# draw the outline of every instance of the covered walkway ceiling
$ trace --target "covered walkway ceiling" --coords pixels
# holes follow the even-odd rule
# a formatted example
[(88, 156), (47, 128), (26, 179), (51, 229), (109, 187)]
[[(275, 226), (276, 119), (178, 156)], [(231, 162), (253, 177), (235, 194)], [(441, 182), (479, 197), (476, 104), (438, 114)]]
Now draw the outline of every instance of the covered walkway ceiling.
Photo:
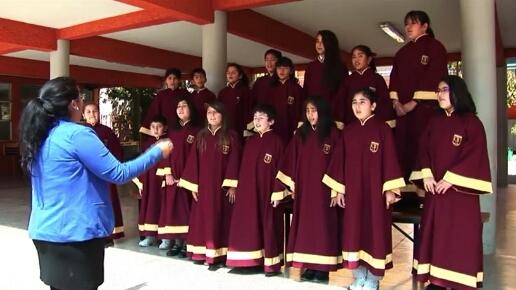
[[(403, 17), (408, 10), (424, 10), (429, 13), (437, 38), (443, 42), (449, 52), (461, 52), (460, 8), (458, 0), (391, 0), (387, 1), (365, 0), (195, 0), (2, 0), (0, 10), (0, 56), (0, 64), (15, 58), (29, 59), (49, 62), (49, 52), (55, 49), (57, 39), (71, 39), (71, 65), (150, 75), (161, 75), (166, 67), (177, 66), (186, 71), (201, 65), (202, 37), (202, 25), (213, 22), (213, 9), (228, 11), (228, 61), (239, 63), (247, 67), (259, 67), (263, 65), (263, 52), (271, 47), (282, 50), (297, 63), (306, 63), (314, 56), (313, 36), (320, 29), (331, 29), (338, 35), (343, 51), (349, 51), (355, 44), (368, 44), (379, 56), (392, 57), (401, 46), (389, 38), (379, 29), (378, 24), (387, 20), (403, 32)], [(513, 53), (516, 46), (516, 0), (496, 0), (502, 43), (507, 52)], [(0, 66), (0, 74), (7, 74)]]

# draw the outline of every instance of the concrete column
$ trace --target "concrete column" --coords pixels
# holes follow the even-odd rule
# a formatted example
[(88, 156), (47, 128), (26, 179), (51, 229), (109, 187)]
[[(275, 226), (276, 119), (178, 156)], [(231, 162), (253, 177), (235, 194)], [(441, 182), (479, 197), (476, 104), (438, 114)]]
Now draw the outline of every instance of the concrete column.
[(227, 17), (226, 12), (220, 11), (214, 11), (214, 23), (205, 25), (202, 28), (202, 65), (206, 72), (207, 76), (207, 84), (206, 86), (216, 94), (226, 85), (225, 71), (227, 56)]
[(63, 40), (59, 39), (57, 42), (57, 50), (50, 52), (50, 79), (63, 76), (70, 76), (69, 70), (70, 48), (70, 44), (69, 40)]
[(497, 100), (496, 65), (495, 28), (495, 0), (460, 0), (462, 32), (462, 56), (465, 80), (475, 101), (479, 117), (482, 121), (486, 132), (492, 179), (495, 194), (481, 197), (481, 211), (490, 213), (489, 223), (484, 224), (483, 232), (484, 254), (491, 254), (495, 253), (496, 243), (495, 234), (496, 230), (497, 152)]

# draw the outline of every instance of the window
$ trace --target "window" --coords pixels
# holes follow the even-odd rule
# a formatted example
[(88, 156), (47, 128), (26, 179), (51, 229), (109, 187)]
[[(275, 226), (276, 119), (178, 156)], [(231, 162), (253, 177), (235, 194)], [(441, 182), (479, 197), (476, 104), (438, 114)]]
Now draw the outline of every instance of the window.
[(11, 83), (0, 83), (0, 140), (10, 140), (11, 138)]

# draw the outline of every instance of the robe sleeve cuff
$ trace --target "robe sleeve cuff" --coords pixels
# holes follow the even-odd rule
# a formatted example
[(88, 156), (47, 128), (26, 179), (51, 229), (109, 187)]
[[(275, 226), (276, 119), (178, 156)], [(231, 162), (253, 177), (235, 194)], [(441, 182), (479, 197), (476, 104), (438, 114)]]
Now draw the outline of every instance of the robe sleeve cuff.
[(437, 96), (435, 92), (431, 91), (415, 91), (413, 97), (414, 100), (437, 100)]
[(410, 181), (414, 180), (418, 180), (426, 178), (434, 177), (432, 172), (430, 168), (424, 168), (419, 171), (413, 171), (410, 176), (409, 179)]
[(281, 171), (278, 171), (276, 178), (282, 182), (282, 183), (288, 187), (290, 191), (295, 192), (295, 182), (288, 176)]
[(232, 179), (224, 179), (222, 185), (223, 188), (236, 188), (238, 185), (238, 180)]
[(385, 122), (390, 128), (395, 128), (396, 126), (396, 119), (392, 119), (394, 120), (389, 120)]
[(334, 190), (331, 190), (330, 195), (331, 198), (334, 198), (338, 196), (338, 194), (343, 194), (341, 193), (340, 193)]
[(140, 126), (139, 133), (145, 134), (151, 136), (153, 136), (150, 130), (149, 129), (142, 126), (141, 128)]
[(141, 181), (136, 177), (132, 179), (132, 182), (137, 186), (139, 191), (142, 191), (143, 189), (143, 185)]
[(391, 100), (399, 100), (398, 92), (394, 91), (390, 91), (392, 92), (389, 92), (389, 96)]
[(335, 126), (336, 124), (337, 129), (342, 130), (344, 129), (344, 123), (339, 121), (335, 121)]
[(255, 129), (254, 126), (254, 122), (252, 121), (248, 123), (247, 122), (246, 128), (247, 130), (252, 131)]
[(198, 184), (193, 183), (181, 178), (178, 184), (178, 186), (186, 189), (193, 192), (198, 192)]
[(475, 190), (482, 192), (489, 193), (493, 193), (492, 185), (491, 182), (464, 176), (451, 172), (452, 171), (447, 171), (442, 179), (454, 185)]
[(170, 167), (166, 167), (164, 168), (158, 168), (156, 172), (156, 175), (161, 176), (170, 175), (172, 174), (171, 169)]
[(333, 190), (335, 193), (339, 193), (344, 194), (345, 192), (345, 185), (341, 183), (338, 182), (329, 176), (330, 175), (325, 174), (322, 180), (323, 183), (329, 187), (332, 191), (332, 197), (334, 197), (337, 195), (333, 196)]
[(288, 196), (288, 195), (292, 195), (290, 194), (292, 193), (287, 190), (281, 190), (283, 191), (273, 192), (271, 195), (271, 201), (278, 201), (282, 200)]
[(254, 135), (256, 134), (248, 130), (244, 130), (243, 133), (243, 137), (249, 137)]
[(391, 191), (393, 191), (397, 189), (400, 189), (406, 186), (404, 179), (405, 178), (400, 177), (400, 178), (389, 180), (385, 182), (384, 182), (382, 190), (382, 192)]

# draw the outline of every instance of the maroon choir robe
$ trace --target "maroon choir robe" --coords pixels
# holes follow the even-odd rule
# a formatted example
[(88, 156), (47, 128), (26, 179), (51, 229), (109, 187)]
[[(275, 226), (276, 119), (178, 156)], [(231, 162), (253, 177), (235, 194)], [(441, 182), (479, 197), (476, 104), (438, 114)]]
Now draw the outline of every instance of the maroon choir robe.
[(206, 117), (207, 104), (212, 101), (216, 99), (216, 97), (214, 93), (208, 89), (204, 88), (199, 90), (195, 90), (191, 93), (191, 97), (195, 107), (199, 116), (203, 119)]
[(344, 94), (339, 93), (342, 91), (341, 87), (343, 86), (348, 74), (347, 68), (343, 65), (342, 77), (341, 79), (339, 88), (332, 90), (324, 83), (324, 63), (322, 63), (317, 59), (309, 63), (305, 71), (303, 88), (306, 96), (307, 97), (319, 96), (327, 100), (332, 110), (332, 114), (334, 119), (339, 122), (339, 128), (342, 123), (343, 109), (337, 105), (343, 103)]
[(437, 40), (427, 35), (423, 35), (415, 41), (411, 41), (404, 46), (396, 53), (390, 79), (390, 99), (397, 99), (403, 104), (413, 100), (419, 101), (414, 110), (404, 116), (396, 118), (396, 126), (395, 135), (398, 154), (404, 175), (407, 181), (410, 174), (413, 170), (419, 146), (420, 135), (424, 131), (429, 119), (434, 115), (437, 107), (437, 96), (435, 92), (441, 79), (447, 75), (447, 52), (443, 45)]
[(249, 87), (241, 82), (238, 82), (233, 86), (229, 84), (219, 92), (218, 99), (224, 104), (226, 112), (229, 117), (229, 128), (236, 131), (240, 139), (242, 139), (243, 133), (246, 129), (247, 125), (251, 119), (250, 112), (251, 110), (250, 105), (251, 107), (250, 92)]
[[(158, 227), (158, 237), (162, 239), (185, 239), (188, 232), (188, 228), (192, 199), (191, 192), (183, 188), (179, 187), (175, 184), (162, 186), (161, 205), (161, 209)], [(157, 175), (163, 176), (163, 182), (165, 179), (164, 175), (171, 174), (174, 180), (180, 180), (192, 146), (195, 146), (195, 137), (199, 129), (187, 122), (184, 126), (176, 130), (169, 130), (169, 137), (174, 145), (173, 150), (169, 157), (165, 167), (158, 169)]]
[(290, 79), (283, 83), (280, 82), (270, 87), (268, 99), (263, 100), (261, 104), (268, 104), (275, 108), (276, 114), (275, 122), (273, 126), (274, 131), (281, 137), (286, 144), (289, 141), (293, 135), (296, 128), (301, 117), (304, 98), (304, 93), (301, 86), (297, 82), (296, 80)]
[(269, 90), (271, 89), (273, 80), (272, 75), (271, 75), (267, 73), (266, 75), (258, 78), (255, 82), (252, 88), (251, 93), (251, 103), (252, 103), (250, 107), (252, 108), (257, 104), (261, 104), (268, 103), (268, 100), (271, 98)]
[(345, 80), (343, 88), (344, 92), (343, 104), (338, 106), (345, 109), (340, 111), (344, 113), (342, 117), (346, 126), (352, 122), (357, 120), (352, 109), (352, 102), (355, 92), (364, 88), (368, 88), (375, 92), (377, 99), (375, 114), (376, 118), (383, 120), (392, 128), (395, 126), (396, 115), (392, 105), (392, 102), (389, 97), (387, 86), (383, 77), (371, 69), (367, 67), (364, 72), (355, 71)]
[[(157, 175), (158, 169), (167, 167), (166, 159), (163, 159), (155, 165), (151, 167), (145, 172), (139, 176), (135, 182), (138, 186), (138, 181), (140, 182), (139, 186), (141, 186), (141, 200), (139, 209), (138, 228), (141, 236), (151, 236), (156, 237), (158, 232), (158, 224), (161, 207), (161, 197), (162, 187), (164, 187), (164, 183), (163, 176)], [(162, 135), (158, 140), (155, 138), (147, 138), (144, 142), (142, 147), (143, 151), (147, 149), (160, 139), (168, 137), (167, 135)]]
[[(95, 130), (97, 135), (105, 145), (108, 149), (119, 161), (123, 162), (123, 150), (119, 140), (112, 130), (108, 127), (104, 125), (98, 123), (91, 127)], [(110, 195), (114, 214), (115, 224), (112, 234), (110, 238), (114, 239), (118, 239), (124, 237), (124, 228), (122, 212), (120, 200), (118, 193), (117, 188), (115, 184), (110, 184)]]
[[(322, 271), (334, 271), (340, 268), (342, 261), (338, 230), (338, 208), (330, 208), (330, 189), (322, 183), (323, 176), (326, 171), (333, 150), (338, 141), (339, 132), (338, 128), (332, 128), (330, 136), (320, 142), (314, 130), (310, 129), (304, 142), (303, 142), (298, 132), (292, 138), (286, 150), (276, 177), (287, 190), (294, 193), (293, 214), (287, 247), (287, 265), (291, 265), (297, 268), (305, 268)], [(281, 200), (286, 194), (276, 186), (271, 200)]]
[(234, 267), (247, 267), (263, 265), (266, 272), (279, 272), (281, 267), (283, 258), (283, 217), (281, 209), (273, 207), (270, 200), (280, 159), (284, 148), (283, 140), (271, 130), (262, 134), (257, 133), (246, 141), (242, 158), (235, 203), (233, 209), (230, 229), (229, 246), (226, 265)]
[(443, 194), (436, 194), (426, 193), (420, 231), (419, 245), (416, 249), (416, 255), (413, 265), (413, 270), (419, 281), (429, 281), (437, 285), (458, 289), (475, 289), (481, 286), (483, 279), (482, 221), (479, 200), (479, 195), (492, 192), (489, 162), (484, 128), (480, 120), (473, 113), (447, 115), (443, 113), (430, 121), (422, 137), (418, 160), (417, 170), (412, 173), (410, 179), (419, 186), (423, 187), (422, 178), (433, 177), (438, 182), (443, 179), (453, 185)]
[(372, 273), (377, 276), (383, 276), (386, 269), (392, 268), (391, 212), (386, 207), (385, 191), (398, 191), (406, 185), (398, 162), (393, 133), (389, 126), (385, 124), (382, 120), (374, 115), (362, 122), (357, 120), (345, 127), (334, 153), (323, 182), (331, 188), (333, 196), (340, 194), (345, 194), (345, 207), (342, 218), (341, 239), (343, 262), (344, 267), (354, 269), (361, 265), (365, 266)]
[(206, 134), (204, 150), (199, 149), (196, 143), (192, 148), (184, 171), (179, 182), (179, 186), (191, 191), (198, 193), (198, 201), (192, 203), (187, 240), (187, 251), (192, 260), (205, 261), (209, 264), (221, 262), (225, 260), (228, 248), (228, 238), (232, 207), (226, 195), (227, 189), (238, 185), (238, 174), (241, 145), (240, 140), (235, 131), (229, 131), (230, 143), (227, 145), (219, 145), (219, 130), (212, 134)]
[(178, 99), (190, 94), (187, 90), (178, 88), (174, 90), (170, 89), (166, 89), (159, 91), (152, 101), (152, 102), (147, 111), (145, 119), (143, 120), (141, 128), (140, 127), (139, 132), (148, 135), (152, 137), (152, 134), (150, 132), (150, 124), (152, 119), (157, 115), (161, 115), (166, 118), (168, 127), (170, 127), (176, 124), (177, 115), (176, 111), (177, 107)]

